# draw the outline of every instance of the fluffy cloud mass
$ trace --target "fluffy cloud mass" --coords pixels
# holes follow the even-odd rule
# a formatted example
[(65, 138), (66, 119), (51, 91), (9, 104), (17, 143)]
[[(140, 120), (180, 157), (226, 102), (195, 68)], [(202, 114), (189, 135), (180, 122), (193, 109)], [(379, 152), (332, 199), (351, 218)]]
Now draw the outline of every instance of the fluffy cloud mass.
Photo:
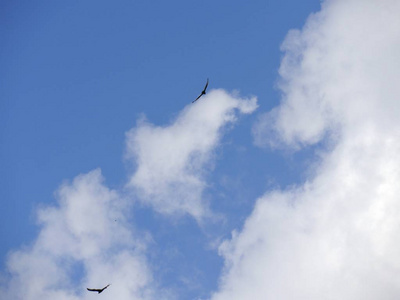
[(137, 127), (131, 130), (127, 135), (127, 155), (136, 162), (137, 170), (131, 177), (128, 187), (133, 188), (143, 201), (152, 205), (154, 209), (162, 213), (171, 214), (189, 214), (199, 219), (209, 213), (207, 204), (202, 198), (202, 193), (206, 185), (204, 177), (212, 162), (213, 152), (218, 146), (224, 126), (236, 120), (236, 112), (247, 114), (253, 112), (257, 107), (256, 98), (242, 99), (228, 94), (222, 90), (213, 90), (196, 103), (185, 108), (171, 125), (164, 127), (155, 126), (145, 121), (140, 122)]
[[(82, 299), (88, 299), (92, 296), (81, 286), (99, 288), (109, 283), (113, 284), (104, 295), (103, 299), (153, 299), (155, 292), (149, 287), (152, 282), (152, 277), (147, 265), (144, 253), (146, 244), (143, 238), (134, 237), (132, 229), (127, 226), (123, 212), (126, 204), (116, 191), (110, 190), (103, 185), (100, 170), (96, 170), (87, 174), (76, 177), (71, 184), (65, 184), (58, 190), (57, 197), (60, 204), (56, 207), (43, 208), (38, 212), (41, 229), (39, 236), (31, 247), (11, 253), (7, 263), (11, 277), (7, 285), (0, 290), (2, 299), (28, 300), (51, 299), (69, 300)], [(79, 278), (79, 282), (73, 282), (73, 278)]]
[(389, 0), (378, 1), (344, 0), (323, 2), (321, 11), (310, 16), (302, 30), (292, 30), (281, 47), (285, 52), (280, 71), (283, 96), (281, 105), (261, 118), (254, 128), (255, 143), (261, 146), (290, 147), (295, 149), (320, 142), (325, 148), (318, 158), (319, 164), (313, 167), (312, 175), (303, 185), (288, 189), (268, 192), (258, 200), (253, 212), (240, 232), (234, 232), (232, 239), (223, 243), (219, 249), (226, 263), (219, 290), (213, 295), (212, 300), (240, 299), (397, 299), (400, 294), (400, 198), (400, 84), (400, 2)]

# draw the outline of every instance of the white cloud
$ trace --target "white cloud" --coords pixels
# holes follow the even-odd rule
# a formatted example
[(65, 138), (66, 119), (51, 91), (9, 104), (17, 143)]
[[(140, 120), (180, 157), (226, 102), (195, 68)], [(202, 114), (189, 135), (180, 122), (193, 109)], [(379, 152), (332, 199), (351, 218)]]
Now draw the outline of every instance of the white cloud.
[(302, 31), (290, 31), (282, 47), (285, 53), (280, 70), (283, 95), (282, 104), (271, 112), (263, 116), (254, 128), (255, 142), (260, 145), (286, 145), (295, 148), (319, 142), (325, 137), (330, 145), (321, 156), (319, 165), (315, 168), (312, 176), (302, 185), (288, 190), (268, 192), (260, 198), (241, 232), (235, 232), (232, 239), (223, 243), (219, 249), (227, 262), (219, 290), (212, 296), (213, 300), (238, 299), (397, 299), (400, 295), (400, 235), (400, 118), (400, 86), (398, 82), (400, 74), (400, 1), (336, 0), (323, 2), (321, 12), (310, 16)]
[(152, 205), (155, 210), (167, 214), (189, 214), (199, 219), (209, 213), (207, 204), (202, 198), (202, 193), (207, 184), (203, 177), (212, 164), (214, 151), (219, 146), (222, 130), (225, 125), (236, 121), (236, 111), (246, 114), (253, 112), (257, 107), (256, 98), (244, 99), (228, 94), (222, 90), (213, 90), (193, 105), (188, 105), (178, 116), (172, 124), (164, 127), (155, 126), (145, 121), (139, 122), (138, 126), (127, 133), (127, 156), (136, 162), (137, 170), (131, 177), (128, 187), (133, 188), (143, 201)]
[[(38, 237), (32, 246), (11, 253), (7, 262), (8, 270), (11, 276), (8, 282), (4, 282), (1, 291), (2, 299), (19, 299), (30, 300), (56, 299), (63, 300), (88, 299), (92, 296), (85, 287), (101, 287), (109, 283), (113, 284), (102, 295), (102, 299), (153, 299), (155, 291), (149, 286), (154, 285), (150, 271), (147, 265), (144, 253), (147, 239), (138, 237), (126, 223), (124, 212), (127, 203), (116, 192), (103, 186), (100, 170), (96, 170), (87, 174), (78, 176), (71, 184), (64, 184), (58, 191), (57, 197), (59, 201), (59, 206), (40, 209), (38, 213), (41, 229)], [(82, 280), (75, 282), (76, 276), (75, 271), (82, 269)]]
[[(400, 22), (395, 16), (399, 5), (396, 1), (354, 1), (326, 1), (321, 12), (310, 16), (302, 31), (294, 30), (290, 31), (281, 48), (286, 52), (279, 71), (281, 76), (280, 86), (284, 94), (281, 105), (265, 116), (255, 128), (256, 143), (261, 144), (268, 144), (275, 141), (263, 138), (272, 131), (279, 136), (280, 142), (288, 143), (293, 146), (318, 142), (328, 131), (343, 125), (358, 130), (358, 125), (363, 126), (368, 118), (371, 122), (385, 126), (396, 120), (400, 109), (396, 103), (396, 83), (400, 62), (398, 56), (400, 49), (397, 40)], [(387, 110), (389, 104), (392, 109)]]

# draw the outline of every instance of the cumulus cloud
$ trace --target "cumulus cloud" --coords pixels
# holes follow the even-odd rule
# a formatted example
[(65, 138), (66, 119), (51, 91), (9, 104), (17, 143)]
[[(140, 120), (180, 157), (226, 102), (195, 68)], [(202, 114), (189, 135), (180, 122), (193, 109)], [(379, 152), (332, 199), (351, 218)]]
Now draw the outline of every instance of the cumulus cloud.
[(235, 299), (397, 299), (400, 294), (400, 237), (400, 185), (400, 86), (397, 82), (400, 74), (400, 1), (327, 0), (322, 5), (321, 11), (310, 16), (303, 29), (290, 31), (281, 47), (285, 53), (280, 69), (282, 96), (281, 105), (260, 118), (253, 131), (256, 145), (290, 147), (295, 149), (325, 141), (329, 145), (318, 158), (319, 163), (304, 184), (285, 190), (270, 191), (258, 200), (251, 215), (240, 232), (234, 232), (232, 238), (221, 245), (220, 252), (226, 263), (219, 290), (213, 294), (212, 300)]
[(138, 126), (127, 133), (127, 156), (136, 163), (137, 168), (127, 185), (137, 193), (142, 201), (149, 204), (159, 212), (167, 214), (189, 214), (199, 219), (209, 213), (207, 202), (202, 199), (202, 193), (206, 186), (204, 175), (210, 168), (213, 161), (214, 150), (218, 147), (223, 130), (227, 124), (235, 122), (237, 113), (249, 114), (257, 108), (256, 98), (244, 99), (228, 94), (222, 90), (213, 90), (193, 105), (187, 106), (169, 126), (156, 126), (146, 121), (139, 122)]
[(356, 130), (370, 120), (369, 124), (380, 124), (380, 126), (389, 126), (396, 121), (399, 111), (396, 85), (400, 62), (398, 58), (399, 48), (398, 42), (399, 20), (395, 17), (398, 7), (397, 1), (338, 1), (324, 1), (322, 10), (318, 13), (310, 16), (302, 31), (291, 29), (281, 48), (285, 53), (279, 72), (281, 76), (279, 85), (283, 93), (282, 105), (263, 116), (254, 129), (256, 143), (260, 145), (270, 145), (278, 142), (298, 146), (317, 143), (328, 133), (344, 126)]
[(87, 174), (77, 176), (72, 183), (63, 185), (57, 192), (58, 206), (42, 208), (38, 213), (41, 229), (38, 237), (31, 246), (11, 253), (7, 261), (8, 272), (10, 276), (0, 289), (2, 299), (22, 299), (26, 300), (47, 299), (73, 300), (78, 299), (88, 299), (91, 297), (84, 287), (101, 287), (109, 283), (113, 285), (102, 295), (104, 299), (154, 299), (155, 291), (151, 273), (146, 263), (145, 253), (146, 239), (140, 237), (126, 224), (124, 212), (127, 204), (116, 191), (109, 189), (102, 184), (102, 178), (100, 170), (95, 170)]

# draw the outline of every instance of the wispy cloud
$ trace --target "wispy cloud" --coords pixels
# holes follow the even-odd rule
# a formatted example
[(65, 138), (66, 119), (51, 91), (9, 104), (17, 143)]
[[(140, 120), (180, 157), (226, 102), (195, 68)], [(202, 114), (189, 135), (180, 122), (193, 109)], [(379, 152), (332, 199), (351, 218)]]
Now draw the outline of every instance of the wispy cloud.
[(232, 239), (223, 243), (220, 250), (226, 262), (225, 272), (221, 280), (220, 289), (212, 296), (213, 300), (234, 299), (397, 299), (400, 293), (400, 285), (397, 279), (400, 275), (400, 241), (398, 233), (400, 228), (400, 186), (400, 120), (399, 84), (400, 72), (400, 3), (396, 1), (331, 0), (323, 2), (321, 11), (310, 16), (302, 31), (294, 30), (289, 33), (282, 47), (285, 53), (280, 70), (283, 96), (281, 105), (262, 117), (254, 130), (257, 145), (298, 148), (323, 141), (328, 144), (312, 176), (302, 185), (288, 190), (268, 192), (260, 198), (241, 232), (234, 232)]
[(202, 199), (202, 193), (207, 184), (204, 176), (212, 167), (214, 151), (219, 145), (223, 130), (227, 124), (232, 123), (237, 119), (237, 112), (247, 114), (253, 112), (257, 107), (256, 98), (244, 99), (228, 94), (222, 90), (213, 90), (196, 103), (187, 107), (181, 112), (173, 123), (167, 126), (155, 126), (144, 120), (127, 134), (127, 155), (137, 164), (137, 169), (130, 179), (128, 187), (133, 188), (143, 202), (150, 204), (156, 211), (170, 215), (177, 214), (189, 214), (198, 219), (210, 214), (207, 203)]

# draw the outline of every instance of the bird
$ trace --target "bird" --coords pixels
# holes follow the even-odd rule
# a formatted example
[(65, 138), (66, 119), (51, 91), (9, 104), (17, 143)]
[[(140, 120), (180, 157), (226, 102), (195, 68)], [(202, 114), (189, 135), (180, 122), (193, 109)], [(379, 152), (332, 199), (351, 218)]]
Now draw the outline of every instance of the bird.
[(101, 289), (93, 289), (87, 288), (88, 291), (97, 292), (99, 293), (97, 294), (99, 294), (105, 290), (109, 285), (110, 287), (110, 284), (108, 284), (108, 285), (104, 287)]
[(199, 96), (193, 101), (191, 102), (194, 103), (196, 101), (201, 97), (206, 94), (206, 90), (208, 86), (209, 80), (207, 77), (207, 82), (203, 90)]

